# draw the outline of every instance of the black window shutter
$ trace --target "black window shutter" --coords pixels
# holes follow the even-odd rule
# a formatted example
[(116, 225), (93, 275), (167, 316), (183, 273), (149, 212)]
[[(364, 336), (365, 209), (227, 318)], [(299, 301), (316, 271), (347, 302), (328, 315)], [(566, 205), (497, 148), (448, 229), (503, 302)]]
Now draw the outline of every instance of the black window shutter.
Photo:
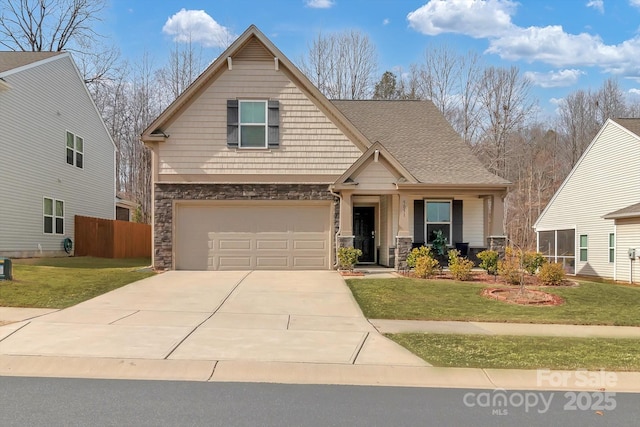
[(452, 200), (452, 235), (453, 243), (459, 243), (463, 242), (463, 200)]
[(425, 204), (424, 200), (414, 200), (414, 235), (413, 240), (414, 244), (424, 245), (425, 241), (425, 221), (426, 221), (424, 212)]
[(268, 100), (268, 148), (277, 148), (279, 145), (279, 101), (275, 100)]
[(238, 100), (227, 100), (227, 146), (230, 148), (237, 148), (238, 146), (239, 133), (238, 130)]

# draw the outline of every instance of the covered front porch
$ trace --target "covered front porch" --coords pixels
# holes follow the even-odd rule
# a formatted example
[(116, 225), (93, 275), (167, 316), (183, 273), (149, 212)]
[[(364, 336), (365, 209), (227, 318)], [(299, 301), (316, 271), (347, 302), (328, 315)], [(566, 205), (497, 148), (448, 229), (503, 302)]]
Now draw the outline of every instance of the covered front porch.
[(360, 264), (393, 267), (397, 270), (405, 270), (407, 254), (415, 247), (432, 245), (438, 230), (445, 237), (448, 247), (461, 249), (462, 254), (474, 260), (477, 253), (490, 247), (503, 246), (505, 240), (503, 226), (504, 192), (485, 189), (439, 188), (418, 188), (414, 185), (404, 189), (399, 183), (395, 190), (378, 191), (352, 188), (340, 188), (340, 217), (337, 243), (339, 247), (354, 247), (362, 250)]

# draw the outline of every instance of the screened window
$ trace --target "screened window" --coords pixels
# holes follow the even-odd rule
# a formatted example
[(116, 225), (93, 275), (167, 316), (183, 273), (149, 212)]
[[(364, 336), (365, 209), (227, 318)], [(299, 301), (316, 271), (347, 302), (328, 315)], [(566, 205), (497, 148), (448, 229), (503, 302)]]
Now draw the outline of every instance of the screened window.
[(548, 261), (552, 263), (560, 263), (568, 274), (575, 274), (575, 230), (571, 229), (566, 229), (562, 230), (538, 231), (538, 251), (545, 255)]
[(615, 262), (615, 234), (610, 232), (609, 237), (609, 249), (608, 247), (609, 262), (611, 263)]
[(438, 231), (441, 231), (447, 242), (451, 242), (451, 201), (425, 201), (426, 207), (426, 241), (428, 244), (432, 244)]
[(45, 234), (64, 234), (64, 203), (63, 201), (50, 198), (44, 198), (43, 207), (44, 231)]
[(588, 236), (586, 235), (580, 235), (579, 240), (579, 244), (580, 262), (584, 262), (588, 261)]
[(239, 105), (240, 115), (239, 119), (240, 125), (240, 148), (267, 148), (267, 101), (240, 101)]
[(66, 160), (69, 165), (74, 165), (79, 168), (83, 168), (83, 161), (84, 149), (83, 138), (80, 137), (70, 132), (66, 132)]

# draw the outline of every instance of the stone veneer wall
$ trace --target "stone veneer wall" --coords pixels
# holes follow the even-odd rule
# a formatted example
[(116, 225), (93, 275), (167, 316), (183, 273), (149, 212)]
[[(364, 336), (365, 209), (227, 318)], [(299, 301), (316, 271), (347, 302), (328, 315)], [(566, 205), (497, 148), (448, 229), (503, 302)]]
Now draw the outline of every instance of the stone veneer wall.
[[(173, 201), (188, 200), (328, 200), (334, 202), (334, 229), (332, 235), (333, 241), (338, 230), (340, 212), (339, 199), (329, 192), (327, 184), (155, 184), (155, 196), (154, 205), (155, 209), (154, 246), (154, 267), (160, 269), (170, 269), (172, 265), (172, 258), (173, 244), (172, 240), (173, 210), (172, 211)], [(332, 253), (335, 253), (335, 241)]]

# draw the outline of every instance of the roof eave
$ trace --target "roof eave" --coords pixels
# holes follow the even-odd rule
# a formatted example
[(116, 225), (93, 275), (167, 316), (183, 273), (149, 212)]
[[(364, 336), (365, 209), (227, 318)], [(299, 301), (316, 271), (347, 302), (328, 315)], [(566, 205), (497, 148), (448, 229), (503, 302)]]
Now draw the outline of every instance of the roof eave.
[(481, 190), (492, 191), (507, 191), (514, 184), (508, 183), (502, 184), (480, 183), (468, 183), (470, 184), (462, 183), (457, 184), (451, 183), (396, 183), (398, 189), (435, 190), (460, 190), (469, 189), (481, 191)]

